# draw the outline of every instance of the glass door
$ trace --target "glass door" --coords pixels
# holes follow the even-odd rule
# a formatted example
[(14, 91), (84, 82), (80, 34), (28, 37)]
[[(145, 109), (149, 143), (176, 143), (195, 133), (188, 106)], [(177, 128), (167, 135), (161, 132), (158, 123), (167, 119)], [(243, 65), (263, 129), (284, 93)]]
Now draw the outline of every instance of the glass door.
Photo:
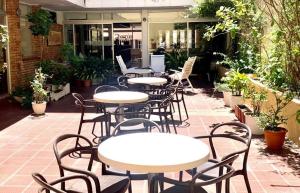
[(141, 23), (115, 23), (113, 24), (114, 40), (114, 55), (116, 56), (121, 55), (124, 61), (128, 67), (132, 66), (139, 67), (142, 65), (142, 59), (141, 61), (142, 55), (141, 49), (142, 43), (142, 36)]

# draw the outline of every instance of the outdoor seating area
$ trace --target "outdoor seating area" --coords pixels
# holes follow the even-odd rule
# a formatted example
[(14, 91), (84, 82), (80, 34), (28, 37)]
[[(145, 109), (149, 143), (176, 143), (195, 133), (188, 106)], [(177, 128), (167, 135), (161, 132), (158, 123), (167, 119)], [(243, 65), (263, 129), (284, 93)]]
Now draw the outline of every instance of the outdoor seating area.
[[(223, 179), (222, 188), (229, 188), (231, 192), (298, 192), (300, 180), (297, 172), (298, 152), (289, 152), (287, 147), (279, 154), (275, 154), (267, 150), (262, 138), (253, 137), (247, 127), (237, 122), (234, 114), (230, 112), (230, 108), (224, 106), (223, 100), (218, 95), (214, 95), (213, 88), (196, 84), (193, 80), (197, 93), (188, 92), (184, 95), (189, 114), (189, 118), (180, 122), (177, 108), (173, 114), (176, 124), (178, 140), (172, 127), (164, 132), (171, 132), (174, 139), (168, 139), (168, 134), (161, 135), (164, 139), (158, 140), (160, 136), (154, 137), (163, 131), (161, 124), (146, 119), (150, 124), (143, 124), (144, 114), (134, 115), (125, 115), (130, 108), (125, 106), (123, 114), (125, 122), (118, 125), (112, 123), (111, 129), (117, 129), (109, 132), (112, 136), (105, 140), (102, 136), (107, 136), (108, 130), (104, 129), (106, 124), (101, 124), (97, 121), (95, 127), (93, 122), (82, 124), (82, 129), (78, 138), (78, 127), (80, 123), (80, 110), (74, 102), (72, 94), (48, 107), (46, 114), (42, 117), (26, 116), (22, 119), (1, 132), (1, 166), (1, 192), (26, 192), (30, 193), (35, 192), (42, 186), (48, 188), (53, 185), (45, 185), (45, 179), (49, 183), (60, 178), (64, 173), (66, 182), (66, 187), (79, 188), (87, 190), (90, 184), (94, 184), (93, 179), (99, 179), (101, 192), (122, 192), (127, 190), (131, 192), (146, 192), (158, 189), (163, 181), (169, 182), (164, 184), (164, 192), (171, 192), (178, 191), (168, 184), (174, 182), (167, 179), (182, 181), (191, 179), (190, 175), (195, 176), (195, 171), (199, 178), (210, 179), (207, 175), (212, 175), (211, 171), (205, 175), (205, 169), (215, 171), (214, 167), (229, 167), (226, 173), (212, 181), (212, 185), (204, 186), (208, 192), (215, 192), (218, 182)], [(84, 112), (84, 116), (101, 115), (103, 108), (101, 104), (97, 114), (97, 106)], [(78, 90), (85, 98), (93, 98), (95, 88)], [(202, 136), (216, 136), (216, 141), (211, 142), (202, 137), (192, 140), (188, 137), (180, 139), (182, 135), (191, 137)], [(155, 175), (150, 177), (158, 182), (148, 186), (149, 177), (144, 174), (151, 173), (155, 174), (164, 172), (164, 177)], [(207, 161), (209, 157), (219, 159), (223, 162), (212, 162), (204, 169), (202, 165)], [(145, 135), (140, 132), (152, 132), (145, 138), (139, 136), (135, 142), (134, 135)], [(239, 135), (225, 135), (229, 128)], [(233, 122), (231, 127), (218, 125), (225, 122)], [(222, 127), (227, 128), (224, 136), (219, 131)], [(155, 167), (143, 164), (150, 164), (151, 159), (156, 162)], [(188, 165), (181, 164), (190, 159), (195, 160)], [(69, 172), (61, 172), (65, 170), (76, 172), (69, 178)], [(196, 166), (201, 166), (196, 170), (186, 170)], [(112, 184), (119, 181), (117, 190)], [(111, 106), (106, 109), (117, 109), (117, 106)], [(134, 125), (140, 127), (134, 127), (137, 130), (129, 131)], [(247, 130), (233, 129), (240, 126)], [(108, 116), (111, 120), (115, 122), (114, 116)], [(39, 173), (32, 178), (31, 173)], [(114, 136), (120, 135), (120, 141)], [(230, 179), (230, 183), (225, 183), (226, 179)], [(234, 162), (233, 167), (227, 164)], [(130, 163), (136, 159), (135, 165)], [(157, 166), (160, 161), (163, 166)], [(233, 141), (225, 138), (232, 137)], [(169, 162), (172, 166), (164, 165)], [(99, 152), (95, 154), (99, 145)], [(60, 153), (63, 149), (67, 153)], [(58, 190), (61, 186), (54, 186)], [(127, 122), (128, 121), (137, 119), (137, 121)], [(92, 153), (89, 159), (88, 152)], [(92, 175), (92, 179), (86, 176)], [(118, 100), (112, 97), (111, 100)], [(110, 143), (117, 143), (111, 146)], [(131, 97), (125, 99), (130, 100)]]
[(297, 0), (276, 1), (272, 0), (116, 0), (112, 1), (100, 0), (0, 0), (0, 193), (210, 193), (296, 193), (300, 192), (300, 4)]

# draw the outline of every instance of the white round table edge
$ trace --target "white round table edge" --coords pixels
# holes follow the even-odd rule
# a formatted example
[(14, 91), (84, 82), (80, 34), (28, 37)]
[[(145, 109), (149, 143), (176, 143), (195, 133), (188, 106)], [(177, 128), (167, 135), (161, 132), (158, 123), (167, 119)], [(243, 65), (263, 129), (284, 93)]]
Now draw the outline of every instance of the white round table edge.
[(110, 93), (113, 92), (117, 92), (115, 93), (121, 92), (126, 94), (127, 92), (133, 94), (137, 94), (141, 96), (141, 97), (133, 99), (125, 99), (125, 98), (117, 100), (116, 99), (112, 100), (111, 98), (104, 99), (104, 98), (101, 99), (97, 98), (97, 95), (99, 95), (103, 93), (98, 93), (93, 95), (93, 99), (97, 102), (106, 103), (118, 104), (122, 104), (137, 103), (147, 101), (149, 97), (148, 94), (140, 92), (128, 91), (109, 91)]

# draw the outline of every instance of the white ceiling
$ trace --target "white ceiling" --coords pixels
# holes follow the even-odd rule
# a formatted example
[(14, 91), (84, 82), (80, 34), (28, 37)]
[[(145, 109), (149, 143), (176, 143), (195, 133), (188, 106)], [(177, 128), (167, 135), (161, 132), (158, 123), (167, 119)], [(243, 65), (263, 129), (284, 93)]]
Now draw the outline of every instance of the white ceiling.
[(172, 7), (185, 7), (190, 6), (194, 4), (194, 0), (20, 0), (20, 2), (27, 4), (36, 5), (40, 5), (46, 8), (58, 11), (66, 11), (87, 10), (85, 9), (91, 10), (110, 9), (108, 8), (115, 9), (123, 9), (144, 8), (148, 8), (153, 7), (157, 8)]

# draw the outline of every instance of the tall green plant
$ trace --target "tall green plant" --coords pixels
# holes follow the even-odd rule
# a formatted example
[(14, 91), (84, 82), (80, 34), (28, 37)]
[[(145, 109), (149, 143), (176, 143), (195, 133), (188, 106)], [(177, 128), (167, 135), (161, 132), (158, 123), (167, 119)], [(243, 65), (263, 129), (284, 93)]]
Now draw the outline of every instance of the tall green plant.
[(222, 6), (225, 7), (233, 7), (233, 3), (231, 1), (225, 0), (210, 0), (203, 2), (199, 1), (201, 2), (197, 4), (191, 8), (192, 13), (202, 17), (216, 17), (216, 13)]
[(47, 92), (44, 88), (44, 85), (47, 79), (48, 75), (43, 73), (42, 70), (42, 68), (39, 68), (35, 70), (35, 74), (34, 78), (30, 83), (33, 90), (33, 99), (37, 104), (42, 103), (46, 100), (47, 96)]
[[(50, 31), (50, 28), (53, 22), (51, 18), (51, 14), (47, 11), (42, 9), (40, 9), (27, 15), (27, 18), (30, 23), (31, 21), (30, 30), (31, 30), (33, 35), (37, 36), (41, 35), (42, 37), (42, 44), (43, 46), (45, 41), (45, 36), (48, 36)], [(41, 53), (41, 58), (43, 58), (43, 47), (42, 45)]]
[(166, 66), (166, 70), (173, 69), (178, 69), (178, 67), (182, 67), (187, 59), (188, 59), (187, 54), (187, 52), (180, 49), (181, 48), (174, 47), (171, 52), (165, 54)]
[[(8, 37), (8, 31), (7, 26), (1, 25), (0, 26), (0, 50), (2, 50), (2, 49), (7, 47)], [(1, 72), (5, 72), (7, 67), (8, 66), (4, 65), (4, 63), (0, 63), (0, 72), (3, 71)]]
[(243, 97), (243, 98), (251, 100), (250, 101), (251, 106), (253, 109), (253, 115), (255, 116), (259, 116), (261, 111), (261, 107), (263, 102), (266, 101), (267, 97), (267, 93), (266, 91), (256, 90), (255, 87), (250, 84), (248, 84), (244, 90)]
[(249, 80), (247, 76), (243, 73), (239, 73), (241, 72), (234, 70), (230, 70), (227, 75), (220, 80), (224, 82), (225, 82), (231, 90), (232, 94), (237, 96), (241, 96), (243, 89), (246, 88), (247, 85)]

